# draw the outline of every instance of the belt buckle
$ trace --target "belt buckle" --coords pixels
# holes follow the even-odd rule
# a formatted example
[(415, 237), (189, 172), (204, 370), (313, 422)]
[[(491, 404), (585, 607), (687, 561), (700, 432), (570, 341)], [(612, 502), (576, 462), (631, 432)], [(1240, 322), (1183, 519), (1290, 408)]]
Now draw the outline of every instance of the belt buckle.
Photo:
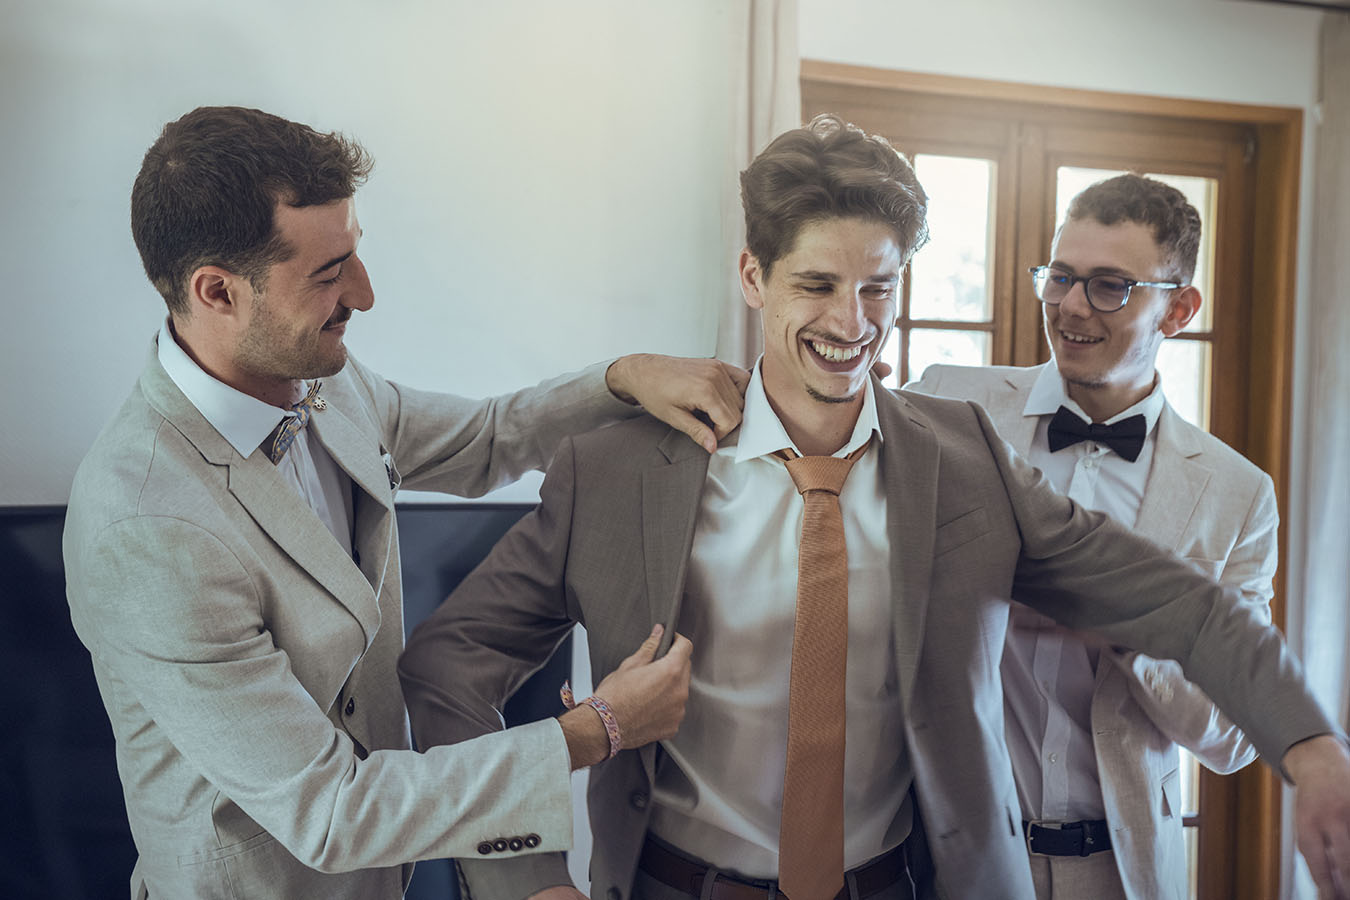
[[(1027, 821), (1024, 830), (1025, 841), (1029, 854), (1040, 856), (1055, 856), (1060, 855), (1037, 851), (1033, 845), (1033, 827), (1039, 827), (1047, 830), (1064, 831), (1065, 823), (1055, 820), (1033, 819)], [(1083, 841), (1084, 849), (1086, 849), (1086, 840)], [(1088, 855), (1080, 850), (1080, 855)], [(1082, 831), (1081, 826), (1078, 830)]]

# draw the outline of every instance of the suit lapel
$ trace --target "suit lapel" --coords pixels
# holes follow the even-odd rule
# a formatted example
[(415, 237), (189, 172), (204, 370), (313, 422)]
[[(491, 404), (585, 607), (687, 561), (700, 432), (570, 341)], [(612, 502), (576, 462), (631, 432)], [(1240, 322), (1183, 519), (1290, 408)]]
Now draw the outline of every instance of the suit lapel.
[(393, 550), (394, 510), (392, 501), (391, 474), (383, 464), (381, 449), (371, 435), (361, 432), (341, 410), (330, 403), (326, 409), (314, 412), (310, 425), (339, 467), (351, 477), (355, 488), (353, 498), (353, 543), (358, 559), (359, 567), (377, 596), (382, 590), (390, 555)]
[(666, 626), (661, 650), (669, 646), (679, 614), (699, 503), (710, 457), (698, 445), (678, 431), (672, 430), (657, 446), (662, 456), (661, 461), (645, 470), (642, 475), (643, 554), (651, 619)]
[(171, 380), (159, 362), (156, 349), (152, 346), (151, 357), (140, 383), (148, 402), (200, 452), (208, 463), (227, 469), (227, 489), (269, 538), (352, 613), (364, 631), (368, 647), (380, 622), (371, 585), (303, 499), (283, 480), (270, 460), (259, 450), (244, 458), (213, 428)]
[(1039, 420), (1039, 416), (1028, 416), (1023, 414), (1028, 395), (1037, 375), (1026, 376), (1032, 372), (1039, 373), (1042, 366), (1026, 372), (1019, 371), (1015, 374), (1020, 377), (1007, 376), (996, 388), (997, 394), (992, 392), (987, 403), (987, 409), (1001, 437), (1010, 443), (1019, 454), (1025, 456), (1030, 450)]
[(1185, 424), (1169, 405), (1165, 404), (1157, 425), (1158, 433), (1153, 459), (1135, 529), (1165, 547), (1175, 549), (1179, 546), (1201, 497), (1212, 475), (1212, 470), (1200, 462), (1201, 447)]
[(894, 635), (899, 681), (904, 707), (909, 710), (922, 645), (931, 579), (936, 522), (939, 451), (936, 438), (921, 416), (901, 397), (879, 388), (876, 393), (878, 417), (884, 439), (880, 446), (880, 464), (887, 500), (887, 530), (891, 553), (890, 569), (892, 582)]

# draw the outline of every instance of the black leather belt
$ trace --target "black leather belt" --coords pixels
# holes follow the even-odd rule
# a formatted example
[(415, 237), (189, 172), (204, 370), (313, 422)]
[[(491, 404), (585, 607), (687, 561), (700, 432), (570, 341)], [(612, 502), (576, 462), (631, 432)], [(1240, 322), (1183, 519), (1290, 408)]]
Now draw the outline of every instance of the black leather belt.
[(1029, 850), (1035, 854), (1054, 856), (1088, 856), (1111, 848), (1109, 828), (1105, 820), (1085, 820), (1077, 822), (1062, 823), (1052, 826), (1034, 822), (1022, 822)]
[[(649, 838), (645, 843), (638, 865), (641, 870), (663, 884), (696, 897), (702, 896), (703, 882), (710, 868)], [(909, 877), (903, 844), (870, 862), (852, 870), (859, 898), (867, 898)], [(776, 881), (752, 881), (738, 878), (719, 871), (716, 875), (711, 892), (711, 900), (768, 900), (775, 896), (791, 900), (777, 890)], [(846, 884), (833, 900), (849, 900), (849, 892)]]

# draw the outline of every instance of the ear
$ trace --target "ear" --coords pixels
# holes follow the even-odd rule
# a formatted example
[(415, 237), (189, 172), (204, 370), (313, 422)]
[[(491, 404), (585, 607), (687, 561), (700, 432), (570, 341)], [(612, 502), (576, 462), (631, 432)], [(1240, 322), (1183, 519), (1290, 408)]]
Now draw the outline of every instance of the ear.
[(218, 266), (208, 265), (197, 268), (190, 276), (188, 286), (189, 307), (193, 313), (200, 312), (216, 315), (238, 315), (241, 310), (241, 301), (247, 296), (252, 297), (252, 288), (247, 280)]
[(740, 254), (738, 264), (741, 288), (745, 301), (749, 307), (756, 309), (762, 309), (764, 305), (763, 292), (764, 272), (757, 258), (745, 247)]
[(1172, 291), (1163, 319), (1160, 324), (1160, 329), (1165, 337), (1171, 337), (1182, 331), (1198, 313), (1202, 302), (1202, 296), (1198, 288), (1191, 286)]

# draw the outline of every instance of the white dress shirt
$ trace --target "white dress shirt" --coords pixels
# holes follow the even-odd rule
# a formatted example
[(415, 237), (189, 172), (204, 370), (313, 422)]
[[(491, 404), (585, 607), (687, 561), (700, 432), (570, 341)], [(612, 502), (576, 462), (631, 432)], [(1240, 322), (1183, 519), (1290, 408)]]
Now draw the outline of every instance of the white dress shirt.
[[(295, 412), (275, 407), (225, 384), (207, 373), (180, 347), (172, 333), (170, 320), (166, 318), (158, 337), (158, 359), (170, 378), (209, 423), (245, 458), (256, 452), (266, 452), (259, 448), (284, 419), (295, 416)], [(349, 556), (352, 551), (352, 508), (351, 481), (318, 440), (313, 429), (307, 426), (299, 434), (277, 466), (278, 473), (311, 507)]]
[[(798, 552), (804, 502), (775, 451), (794, 446), (768, 403), (757, 365), (747, 390), (741, 428), (710, 459), (701, 500), (678, 628), (695, 646), (687, 714), (676, 737), (664, 743), (668, 755), (657, 775), (650, 829), (658, 837), (714, 865), (752, 878), (776, 878), (787, 737), (788, 687), (796, 603)], [(885, 494), (877, 461), (881, 438), (870, 382), (850, 441), (834, 456), (842, 456), (873, 439), (851, 470), (840, 496), (848, 557), (848, 654), (846, 671), (845, 864), (850, 869), (895, 846), (907, 836), (910, 822), (906, 799), (911, 777), (906, 754), (893, 641)]]
[[(1090, 711), (1099, 652), (1027, 608), (1014, 603), (1002, 666), (1005, 695), (1006, 733), (1024, 817), (1052, 821), (1073, 821), (1106, 817), (1092, 737)], [(1027, 457), (1056, 488), (1082, 506), (1105, 513), (1121, 524), (1133, 527), (1138, 517), (1156, 443), (1156, 426), (1165, 402), (1159, 381), (1147, 397), (1106, 421), (1107, 425), (1141, 413), (1146, 417), (1146, 437), (1139, 457), (1132, 463), (1102, 444), (1086, 440), (1051, 454), (1047, 434), (1050, 420), (1061, 404), (1086, 421), (1090, 419), (1070, 397), (1054, 364), (1045, 366), (1030, 393), (1022, 414), (1040, 419)]]

